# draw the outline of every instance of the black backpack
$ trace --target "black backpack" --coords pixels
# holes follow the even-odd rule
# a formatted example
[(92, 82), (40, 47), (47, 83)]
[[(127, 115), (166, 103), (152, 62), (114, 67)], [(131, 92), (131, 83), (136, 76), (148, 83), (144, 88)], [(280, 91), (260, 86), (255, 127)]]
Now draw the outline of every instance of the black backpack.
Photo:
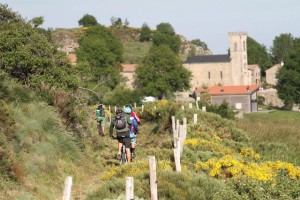
[(125, 119), (123, 115), (121, 114), (119, 114), (115, 116), (115, 128), (118, 130), (124, 129), (126, 127), (126, 123), (127, 124)]

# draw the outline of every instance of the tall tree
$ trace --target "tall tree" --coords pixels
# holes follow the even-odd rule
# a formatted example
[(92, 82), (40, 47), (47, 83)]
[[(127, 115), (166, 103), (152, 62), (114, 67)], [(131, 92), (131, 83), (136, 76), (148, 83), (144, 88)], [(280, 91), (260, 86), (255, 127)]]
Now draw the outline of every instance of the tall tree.
[(260, 44), (252, 38), (248, 36), (247, 41), (247, 48), (248, 60), (248, 64), (258, 64), (260, 67), (263, 75), (265, 74), (265, 70), (272, 66), (271, 58), (267, 51), (266, 47), (265, 46)]
[(145, 57), (141, 65), (137, 68), (136, 73), (136, 83), (138, 88), (143, 90), (145, 95), (150, 95), (162, 98), (166, 96), (174, 95), (172, 94), (177, 91), (181, 91), (190, 87), (189, 82), (191, 77), (191, 73), (186, 69), (182, 65), (180, 60), (174, 52), (166, 45), (162, 45), (158, 46), (153, 46)]
[(120, 73), (119, 75), (120, 64), (123, 59), (123, 47), (121, 42), (115, 37), (113, 35), (106, 27), (99, 25), (88, 28), (86, 32), (78, 41), (80, 45), (76, 52), (79, 63), (87, 62), (92, 68), (93, 76), (95, 76), (95, 80), (102, 76), (110, 76), (112, 81), (110, 84), (112, 84), (111, 87), (114, 87), (120, 80)]
[(44, 23), (44, 19), (41, 15), (40, 17), (34, 17), (31, 21), (34, 27), (36, 28)]
[(294, 40), (295, 40), (291, 33), (287, 33), (289, 34), (280, 34), (278, 37), (277, 35), (273, 41), (273, 45), (270, 49), (272, 54), (273, 63), (275, 64), (280, 63), (283, 61), (284, 56), (288, 54), (290, 50), (292, 50), (294, 47)]
[(146, 23), (143, 23), (142, 27), (141, 28), (140, 36), (139, 40), (142, 42), (148, 41), (146, 42), (150, 41), (151, 37), (151, 31), (149, 27)]
[(175, 32), (171, 24), (167, 23), (161, 23), (157, 25), (157, 29), (154, 34), (153, 37), (153, 44), (156, 46), (162, 45), (166, 45), (170, 47), (176, 54), (178, 54), (181, 46), (181, 41), (179, 36), (175, 34)]
[(119, 28), (123, 26), (123, 23), (121, 18), (113, 17), (111, 17), (111, 26), (114, 27), (118, 27)]
[(78, 22), (79, 25), (85, 27), (94, 26), (98, 24), (97, 20), (96, 19), (93, 15), (85, 14)]
[(277, 87), (279, 97), (284, 101), (286, 105), (293, 105), (293, 103), (300, 103), (300, 49), (300, 39), (296, 39), (295, 42), (295, 47), (291, 50), (289, 52), (284, 58), (284, 66), (278, 71), (277, 76), (278, 79), (276, 89)]
[[(0, 32), (0, 68), (2, 69), (12, 76), (17, 78), (27, 85), (38, 84), (43, 81), (44, 83), (52, 85), (52, 84), (71, 85), (75, 87), (73, 80), (70, 80), (68, 69), (70, 65), (65, 54), (57, 51), (55, 46), (49, 42), (43, 33), (37, 28), (33, 28), (31, 23), (23, 19), (18, 15), (12, 11), (5, 5), (0, 4), (0, 17), (4, 20), (0, 20), (0, 27), (2, 28)], [(64, 74), (64, 76), (58, 77), (57, 74)], [(42, 79), (47, 77), (47, 79)]]
[(191, 43), (203, 49), (204, 50), (209, 50), (207, 44), (199, 39), (195, 39), (191, 41)]

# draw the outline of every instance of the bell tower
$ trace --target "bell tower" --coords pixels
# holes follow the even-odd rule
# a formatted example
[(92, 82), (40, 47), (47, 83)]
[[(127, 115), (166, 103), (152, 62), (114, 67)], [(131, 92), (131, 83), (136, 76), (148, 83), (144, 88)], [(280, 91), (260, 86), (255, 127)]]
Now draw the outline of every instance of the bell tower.
[(231, 80), (231, 85), (247, 85), (251, 82), (248, 81), (250, 80), (248, 72), (247, 48), (247, 33), (245, 32), (231, 32), (230, 34), (229, 32), (230, 48), (230, 52), (231, 64), (230, 68)]

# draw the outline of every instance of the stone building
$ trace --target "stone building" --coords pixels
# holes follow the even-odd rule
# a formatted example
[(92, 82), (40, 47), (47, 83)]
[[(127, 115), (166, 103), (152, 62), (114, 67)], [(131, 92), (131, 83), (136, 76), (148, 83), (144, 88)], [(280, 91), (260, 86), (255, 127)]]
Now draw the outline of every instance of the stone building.
[(209, 89), (209, 93), (211, 96), (211, 103), (214, 104), (219, 105), (223, 103), (225, 101), (232, 107), (238, 111), (241, 111), (246, 113), (253, 112), (257, 112), (258, 110), (257, 93), (259, 89), (260, 85), (251, 85), (247, 86), (213, 86)]
[(235, 32), (229, 33), (230, 49), (230, 55), (226, 54), (222, 55), (208, 55), (194, 56), (187, 59), (183, 64), (184, 67), (191, 71), (193, 76), (191, 82), (191, 90), (204, 86), (208, 87), (218, 85), (230, 85), (234, 86), (239, 85), (253, 85), (260, 84), (260, 69), (258, 65), (248, 65), (247, 54), (247, 33), (243, 32)]
[(277, 80), (276, 75), (277, 71), (282, 67), (282, 64), (277, 64), (275, 65), (270, 68), (266, 70), (266, 83), (270, 84), (271, 85), (275, 85), (277, 84)]

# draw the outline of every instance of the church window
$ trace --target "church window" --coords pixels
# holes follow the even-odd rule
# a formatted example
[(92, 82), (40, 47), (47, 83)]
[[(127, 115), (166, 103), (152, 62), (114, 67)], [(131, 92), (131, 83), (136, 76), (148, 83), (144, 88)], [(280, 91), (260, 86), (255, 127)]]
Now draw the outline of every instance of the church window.
[(246, 44), (244, 40), (243, 43), (243, 51), (246, 51)]
[(220, 73), (220, 78), (223, 79), (223, 74), (221, 70)]
[(237, 51), (237, 43), (235, 41), (234, 46), (234, 51)]
[(210, 72), (208, 72), (208, 77), (210, 80)]

